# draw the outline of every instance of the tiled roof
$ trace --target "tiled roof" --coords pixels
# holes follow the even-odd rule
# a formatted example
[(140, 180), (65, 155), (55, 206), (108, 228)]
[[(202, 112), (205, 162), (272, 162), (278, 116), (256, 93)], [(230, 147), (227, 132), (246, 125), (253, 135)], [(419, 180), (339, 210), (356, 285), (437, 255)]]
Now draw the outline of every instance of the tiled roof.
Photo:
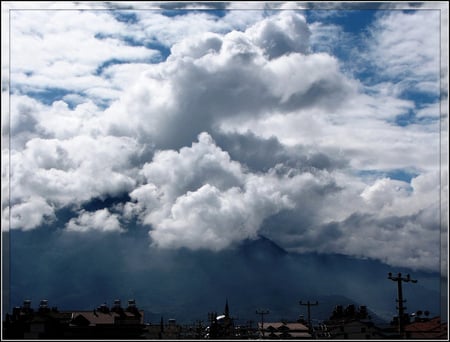
[[(276, 338), (282, 338), (280, 339), (289, 338), (295, 338), (300, 339), (311, 338), (308, 327), (302, 323), (292, 322), (291, 323), (285, 322), (264, 322), (264, 329), (267, 335)], [(261, 328), (261, 323), (258, 323), (259, 328)]]
[(92, 311), (79, 311), (73, 312), (72, 320), (80, 319), (76, 317), (82, 316), (85, 320), (89, 321), (89, 325), (95, 325), (114, 324), (116, 320), (129, 320), (134, 318), (138, 320), (140, 324), (143, 324), (144, 311), (139, 309), (139, 315), (135, 315), (133, 312), (123, 311), (123, 317), (118, 313), (111, 311), (106, 312), (102, 312), (97, 310)]
[(447, 333), (448, 326), (446, 322), (442, 323), (440, 317), (436, 317), (427, 321), (420, 321), (409, 324), (405, 327), (405, 331), (408, 336), (416, 338), (447, 338), (448, 334)]
[[(273, 322), (264, 322), (264, 328), (267, 329), (270, 327), (272, 327), (277, 330), (282, 331), (286, 330), (287, 327), (289, 331), (307, 331), (309, 330), (307, 326), (301, 323), (293, 322), (293, 323)], [(259, 323), (258, 323), (260, 328), (261, 324)]]
[(104, 313), (96, 311), (82, 311), (78, 312), (73, 312), (73, 318), (74, 320), (79, 319), (78, 316), (81, 316), (88, 321), (89, 321), (90, 325), (107, 324), (114, 324), (115, 317), (116, 317), (120, 316), (116, 313), (112, 312)]

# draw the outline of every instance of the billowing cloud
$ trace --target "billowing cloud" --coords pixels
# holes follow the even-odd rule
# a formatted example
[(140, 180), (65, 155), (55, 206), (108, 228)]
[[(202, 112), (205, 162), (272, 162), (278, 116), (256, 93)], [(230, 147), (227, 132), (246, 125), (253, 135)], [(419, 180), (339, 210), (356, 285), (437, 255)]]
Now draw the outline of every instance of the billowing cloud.
[(107, 209), (103, 209), (92, 212), (81, 211), (78, 217), (70, 220), (67, 224), (67, 230), (70, 231), (84, 232), (90, 230), (99, 230), (104, 232), (121, 231), (122, 229), (117, 214), (111, 214)]
[[(164, 63), (149, 66), (146, 71), (124, 95), (121, 99), (106, 110), (111, 134), (128, 134), (135, 132), (163, 147), (178, 148), (192, 142), (199, 133), (239, 125), (234, 123), (244, 120), (267, 117), (280, 112), (283, 114), (294, 109), (315, 106), (327, 108), (339, 106), (355, 88), (355, 83), (340, 73), (337, 61), (331, 56), (324, 54), (307, 54), (309, 33), (304, 17), (288, 10), (274, 19), (266, 19), (259, 25), (252, 26), (244, 32), (234, 31), (225, 34), (211, 33), (200, 33), (182, 40), (172, 46), (170, 55)], [(290, 43), (278, 52), (277, 58), (273, 58), (269, 50), (270, 42), (266, 36), (271, 29), (277, 35), (282, 35)], [(128, 112), (128, 117), (123, 116), (123, 112)], [(291, 46), (294, 42), (301, 46)], [(326, 92), (328, 97), (320, 96)]]
[(45, 199), (41, 197), (27, 197), (25, 201), (15, 205), (11, 211), (10, 220), (10, 228), (20, 228), (26, 230), (32, 229), (41, 225), (51, 220), (54, 216), (54, 210), (51, 205), (49, 205)]
[(309, 53), (309, 40), (311, 33), (305, 19), (302, 15), (294, 14), (289, 11), (282, 11), (279, 16), (266, 19), (257, 23), (248, 30), (248, 32), (258, 46), (262, 48), (266, 56), (270, 59), (276, 58), (286, 54), (298, 52), (304, 54)]
[[(95, 139), (85, 136), (79, 136), (72, 139), (64, 140), (34, 138), (28, 141), (22, 151), (11, 150), (11, 171), (10, 182), (15, 191), (11, 193), (11, 216), (23, 219), (11, 223), (11, 228), (33, 228), (42, 223), (42, 217), (55, 213), (49, 212), (67, 206), (78, 206), (94, 198), (101, 198), (107, 196), (116, 196), (129, 191), (134, 188), (136, 181), (130, 168), (131, 158), (137, 153), (135, 142), (131, 138), (106, 137)], [(38, 198), (40, 205), (32, 206), (34, 210), (33, 216), (26, 215), (34, 198)], [(30, 221), (24, 221), (29, 217)]]
[(387, 178), (379, 179), (372, 185), (367, 187), (361, 194), (361, 196), (369, 207), (372, 212), (376, 212), (383, 217), (394, 215), (407, 216), (412, 214), (416, 214), (422, 210), (428, 210), (427, 205), (431, 205), (435, 211), (436, 209), (437, 198), (436, 197), (439, 192), (439, 176), (436, 171), (435, 173), (425, 173), (411, 180), (411, 183), (393, 180)]
[[(438, 258), (439, 158), (439, 22), (435, 11), (379, 12), (364, 35), (346, 31), (339, 23), (324, 22), (333, 18), (316, 16), (314, 23), (308, 22), (308, 13), (291, 10), (274, 11), (224, 11), (220, 16), (213, 11), (172, 12), (156, 11), (13, 11), (11, 18), (11, 88), (10, 145), (11, 228), (30, 230), (53, 223), (62, 208), (73, 212), (61, 228), (87, 234), (127, 230), (131, 221), (145, 228), (153, 247), (221, 250), (262, 233), (290, 250), (329, 252), (380, 259), (391, 264), (432, 269)], [(92, 201), (121, 198), (114, 208), (90, 208)], [(345, 60), (338, 52), (348, 49), (355, 60)], [(369, 37), (366, 43), (354, 48), (349, 45)], [(403, 247), (386, 257), (395, 244)]]
[(227, 153), (218, 148), (208, 134), (202, 132), (197, 143), (193, 143), (192, 148), (184, 147), (178, 152), (169, 150), (156, 153), (152, 162), (144, 165), (141, 172), (145, 177), (147, 183), (133, 191), (130, 195), (135, 202), (128, 205), (127, 210), (137, 210), (144, 223), (152, 225), (151, 236), (156, 245), (166, 247), (210, 248), (216, 250), (222, 249), (229, 246), (234, 242), (249, 238), (255, 237), (263, 220), (278, 211), (292, 206), (287, 196), (280, 191), (276, 178), (269, 176), (259, 176), (245, 171), (238, 162), (232, 161)]
[[(335, 174), (334, 178), (338, 185), (346, 183), (346, 187), (333, 192), (321, 186), (315, 188), (324, 191), (322, 195), (310, 191), (307, 196), (305, 188), (296, 199), (298, 209), (292, 212), (284, 211), (263, 226), (261, 231), (288, 249), (303, 252), (315, 251), (328, 252), (379, 259), (391, 265), (434, 270), (438, 268), (441, 250), (437, 247), (440, 240), (439, 201), (437, 197), (439, 192), (439, 178), (437, 173), (429, 173), (413, 178), (410, 183), (386, 178), (378, 179), (366, 184), (349, 179), (344, 179), (348, 176)], [(276, 230), (278, 223), (283, 221), (283, 225)], [(306, 210), (307, 214), (302, 213), (301, 209)]]

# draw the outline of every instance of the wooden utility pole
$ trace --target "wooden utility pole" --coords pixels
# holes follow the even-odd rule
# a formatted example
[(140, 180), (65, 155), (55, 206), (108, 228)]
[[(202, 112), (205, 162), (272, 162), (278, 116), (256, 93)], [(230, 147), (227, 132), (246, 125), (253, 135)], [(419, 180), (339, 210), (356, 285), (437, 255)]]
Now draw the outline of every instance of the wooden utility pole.
[(261, 316), (261, 324), (262, 338), (266, 337), (265, 336), (264, 325), (264, 315), (265, 315), (269, 314), (269, 310), (256, 310), (256, 314), (262, 315)]
[(406, 278), (402, 278), (402, 274), (398, 273), (397, 277), (392, 276), (392, 274), (390, 271), (387, 278), (393, 281), (397, 282), (398, 295), (398, 299), (396, 300), (398, 303), (398, 325), (399, 333), (402, 337), (404, 330), (404, 326), (403, 322), (404, 318), (404, 310), (407, 308), (403, 306), (403, 303), (407, 301), (403, 299), (402, 282), (406, 282), (417, 283), (417, 280), (412, 280), (409, 274), (407, 274)]
[(312, 302), (308, 301), (305, 303), (304, 303), (301, 301), (298, 303), (303, 306), (307, 306), (308, 314), (308, 319), (309, 331), (312, 337), (313, 333), (311, 318), (311, 314), (310, 310), (311, 306), (316, 306), (318, 305), (318, 301), (314, 302), (316, 303), (310, 303)]

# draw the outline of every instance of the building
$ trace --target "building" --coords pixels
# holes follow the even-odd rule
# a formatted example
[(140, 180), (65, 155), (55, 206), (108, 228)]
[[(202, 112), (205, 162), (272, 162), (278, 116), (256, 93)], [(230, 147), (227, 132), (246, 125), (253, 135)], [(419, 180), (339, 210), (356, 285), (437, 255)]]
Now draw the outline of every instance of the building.
[(405, 337), (408, 339), (444, 339), (448, 340), (448, 323), (441, 321), (440, 317), (436, 317), (429, 319), (419, 319), (414, 322), (409, 324), (405, 326)]
[(258, 323), (258, 327), (260, 332), (260, 337), (267, 339), (311, 339), (312, 337), (309, 332), (309, 328), (305, 324), (297, 322), (264, 322), (264, 324)]
[(42, 300), (37, 310), (31, 309), (31, 301), (26, 299), (22, 307), (14, 308), (12, 315), (7, 315), (4, 324), (4, 337), (8, 339), (26, 339), (30, 338), (45, 339), (84, 339), (88, 338), (97, 339), (136, 339), (142, 336), (144, 328), (144, 311), (137, 308), (134, 300), (129, 300), (127, 308), (122, 308), (120, 304), (120, 300), (116, 300), (113, 307), (109, 308), (105, 303), (93, 310), (87, 311), (60, 311), (56, 308), (48, 308), (48, 300)]
[(70, 323), (65, 333), (65, 338), (81, 338), (88, 336), (91, 338), (112, 338), (116, 339), (137, 338), (141, 337), (144, 329), (144, 311), (137, 308), (135, 300), (129, 300), (127, 308), (122, 308), (120, 300), (115, 300), (113, 307), (109, 308), (105, 303), (91, 311), (73, 311)]
[(320, 327), (322, 328), (318, 330), (318, 337), (321, 339), (354, 339), (358, 340), (369, 339), (383, 339), (387, 337), (382, 330), (374, 325), (373, 322), (367, 321), (361, 321), (355, 320), (353, 321), (341, 322), (337, 322), (334, 324), (327, 324)]
[(182, 333), (182, 327), (178, 324), (177, 324), (176, 320), (172, 318), (165, 322), (161, 316), (161, 320), (159, 324), (146, 324), (142, 337), (144, 339), (159, 339), (168, 340), (181, 339), (183, 338)]
[(351, 304), (344, 309), (342, 305), (337, 305), (329, 319), (319, 326), (316, 332), (316, 336), (321, 339), (355, 339), (359, 340), (368, 339), (381, 339), (386, 338), (386, 334), (372, 322), (368, 313), (366, 306), (355, 307), (355, 305)]
[(31, 307), (31, 300), (25, 300), (22, 306), (14, 308), (12, 314), (6, 314), (3, 329), (3, 336), (7, 339), (50, 339), (61, 338), (71, 319), (71, 313), (65, 312), (59, 312), (56, 307), (48, 308), (48, 300), (41, 300), (38, 309), (36, 310)]
[(228, 300), (226, 300), (224, 311), (222, 315), (218, 315), (214, 312), (208, 314), (208, 318), (211, 324), (206, 328), (205, 338), (212, 339), (224, 339), (235, 338), (236, 334), (234, 320), (230, 315), (229, 309)]

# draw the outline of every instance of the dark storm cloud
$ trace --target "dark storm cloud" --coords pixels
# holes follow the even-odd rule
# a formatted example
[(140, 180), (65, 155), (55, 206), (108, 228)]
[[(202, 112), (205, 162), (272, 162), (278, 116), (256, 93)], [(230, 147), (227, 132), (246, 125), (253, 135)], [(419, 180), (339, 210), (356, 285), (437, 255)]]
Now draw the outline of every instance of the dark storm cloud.
[(300, 145), (289, 147), (280, 143), (276, 137), (265, 139), (257, 136), (250, 131), (246, 134), (240, 134), (234, 133), (224, 134), (218, 133), (214, 135), (216, 142), (223, 150), (228, 151), (232, 159), (238, 161), (247, 167), (253, 172), (266, 172), (280, 163), (280, 167), (277, 168), (277, 172), (283, 173), (296, 173), (307, 172), (315, 169), (330, 171), (348, 166), (348, 161), (343, 158), (336, 157), (338, 151), (329, 150), (326, 154), (323, 150), (314, 152), (310, 146), (304, 146)]
[[(432, 271), (439, 271), (440, 250), (431, 248), (438, 245), (438, 239), (439, 224), (437, 214), (430, 223), (429, 211), (425, 210), (414, 215), (405, 217), (393, 216), (381, 219), (374, 215), (358, 213), (353, 214), (341, 222), (333, 222), (317, 225), (314, 218), (304, 213), (282, 212), (270, 220), (266, 221), (261, 231), (290, 250), (295, 250), (304, 252), (317, 251), (324, 253), (330, 252), (358, 257), (367, 257), (380, 260), (388, 264), (396, 266), (407, 266), (413, 269), (419, 267), (419, 260), (426, 254), (430, 261), (420, 267)], [(277, 234), (273, 234), (274, 230), (273, 224), (280, 225)], [(422, 242), (420, 246), (415, 242), (419, 240)]]

